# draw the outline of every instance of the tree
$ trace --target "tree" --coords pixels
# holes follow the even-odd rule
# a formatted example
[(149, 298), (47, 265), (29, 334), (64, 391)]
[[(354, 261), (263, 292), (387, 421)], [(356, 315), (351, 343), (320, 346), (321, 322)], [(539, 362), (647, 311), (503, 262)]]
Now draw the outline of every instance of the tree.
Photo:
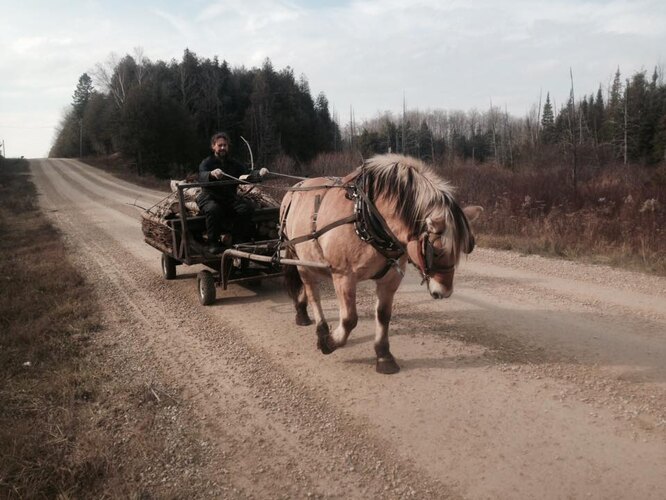
[(543, 113), (541, 121), (542, 130), (541, 139), (544, 144), (553, 144), (556, 140), (556, 136), (555, 121), (553, 109), (550, 99), (549, 93), (548, 91), (543, 109)]
[(92, 80), (87, 73), (83, 73), (80, 77), (76, 88), (73, 95), (73, 100), (72, 104), (76, 115), (79, 119), (83, 116), (86, 106), (90, 98), (94, 91)]

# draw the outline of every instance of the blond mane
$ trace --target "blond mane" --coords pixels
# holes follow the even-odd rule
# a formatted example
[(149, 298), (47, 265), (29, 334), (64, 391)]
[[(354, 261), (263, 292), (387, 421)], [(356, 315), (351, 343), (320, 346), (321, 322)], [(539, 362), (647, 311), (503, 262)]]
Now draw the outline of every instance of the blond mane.
[(380, 196), (395, 204), (398, 216), (409, 229), (412, 238), (417, 237), (426, 230), (426, 218), (440, 219), (445, 218), (447, 229), (443, 237), (449, 241), (456, 263), (462, 251), (468, 253), (473, 248), (474, 240), (467, 220), (462, 210), (453, 197), (455, 189), (449, 182), (442, 178), (429, 166), (415, 158), (397, 154), (386, 154), (375, 156), (366, 161), (361, 168), (365, 171), (369, 181), (369, 194), (374, 197)]

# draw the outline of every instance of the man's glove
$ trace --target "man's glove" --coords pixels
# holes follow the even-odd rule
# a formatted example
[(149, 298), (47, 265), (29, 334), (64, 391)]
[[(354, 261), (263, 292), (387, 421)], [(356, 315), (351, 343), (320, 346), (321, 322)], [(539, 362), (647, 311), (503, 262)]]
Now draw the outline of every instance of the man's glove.
[(247, 174), (239, 176), (239, 180), (250, 182), (259, 182), (263, 176), (270, 172), (267, 170), (269, 169), (263, 168), (258, 171), (256, 170), (251, 171), (250, 174)]
[(219, 168), (216, 169), (210, 172), (210, 176), (216, 179), (220, 179), (223, 175), (223, 171)]

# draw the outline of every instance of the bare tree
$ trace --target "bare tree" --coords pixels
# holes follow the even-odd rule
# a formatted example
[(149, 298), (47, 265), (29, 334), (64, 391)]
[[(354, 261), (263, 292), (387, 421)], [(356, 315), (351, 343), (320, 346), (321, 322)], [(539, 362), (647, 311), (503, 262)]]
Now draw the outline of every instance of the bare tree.
[(99, 86), (109, 92), (113, 98), (118, 109), (122, 109), (124, 105), (127, 95), (127, 76), (122, 68), (121, 68), (116, 54), (112, 52), (109, 56), (104, 64), (98, 63), (95, 67), (93, 74)]
[(134, 59), (136, 63), (136, 69), (135, 73), (136, 79), (138, 86), (142, 86), (146, 78), (147, 74), (146, 68), (148, 67), (150, 63), (149, 59), (144, 56), (144, 51), (142, 47), (138, 46), (134, 48)]
[(577, 193), (577, 183), (578, 165), (576, 137), (575, 131), (576, 115), (575, 117), (576, 110), (573, 75), (571, 67), (570, 72), (571, 87), (570, 92), (569, 107), (567, 115), (568, 122), (570, 143), (572, 150), (572, 175), (574, 192)]

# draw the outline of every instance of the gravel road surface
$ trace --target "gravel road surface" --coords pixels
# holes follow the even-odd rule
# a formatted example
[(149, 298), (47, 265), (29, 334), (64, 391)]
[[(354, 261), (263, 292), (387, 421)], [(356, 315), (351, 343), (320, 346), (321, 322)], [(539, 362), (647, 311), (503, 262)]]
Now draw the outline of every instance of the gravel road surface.
[[(258, 287), (231, 286), (208, 308), (197, 303), (196, 267), (178, 266), (178, 279), (167, 282), (161, 277), (159, 252), (143, 242), (139, 208), (154, 205), (165, 194), (129, 184), (75, 160), (31, 160), (31, 169), (43, 208), (62, 231), (76, 264), (91, 282), (104, 309), (105, 327), (99, 337), (119, 366), (140, 371), (175, 392), (173, 475), (143, 470), (147, 484), (159, 484), (190, 476), (193, 497), (265, 498), (542, 498), (657, 499), (666, 496), (666, 279), (607, 268), (478, 248), (459, 266), (451, 299), (432, 301), (411, 268), (396, 297), (390, 337), (393, 353), (403, 369), (396, 375), (385, 377), (374, 372), (372, 284), (364, 284), (359, 292), (360, 321), (347, 346), (326, 357), (317, 350), (314, 327), (296, 327), (292, 305), (278, 280), (264, 282)], [(323, 289), (325, 311), (333, 328), (338, 313), (331, 287)], [(179, 434), (197, 429), (196, 450), (178, 447)], [(193, 463), (187, 455), (194, 452), (205, 457)]]

